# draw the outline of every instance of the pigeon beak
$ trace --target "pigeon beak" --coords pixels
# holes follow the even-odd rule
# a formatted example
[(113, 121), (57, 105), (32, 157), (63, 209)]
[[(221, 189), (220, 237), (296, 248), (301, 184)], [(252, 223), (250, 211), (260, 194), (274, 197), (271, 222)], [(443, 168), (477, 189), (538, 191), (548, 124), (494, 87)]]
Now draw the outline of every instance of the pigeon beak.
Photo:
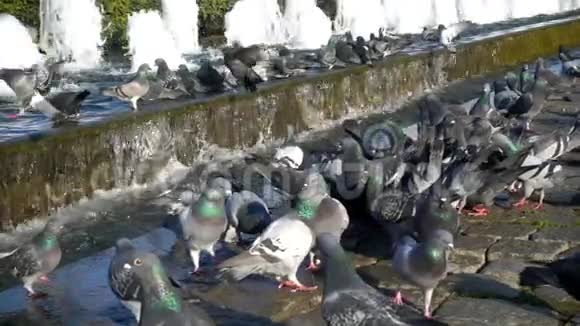
[(123, 267), (124, 269), (129, 270), (131, 269), (131, 265), (127, 264), (124, 264)]

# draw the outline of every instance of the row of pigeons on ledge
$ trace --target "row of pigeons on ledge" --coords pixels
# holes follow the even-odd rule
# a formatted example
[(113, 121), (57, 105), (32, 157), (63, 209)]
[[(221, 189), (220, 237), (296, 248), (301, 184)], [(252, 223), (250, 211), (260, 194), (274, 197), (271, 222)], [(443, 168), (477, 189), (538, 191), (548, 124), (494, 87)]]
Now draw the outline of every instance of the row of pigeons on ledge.
[[(533, 134), (530, 127), (554, 89), (562, 90), (573, 86), (573, 78), (558, 75), (544, 68), (543, 61), (539, 59), (533, 72), (523, 68), (519, 76), (511, 74), (484, 87), (480, 97), (462, 105), (448, 105), (432, 93), (419, 100), (418, 128), (403, 130), (395, 123), (387, 121), (367, 126), (351, 119), (343, 124), (345, 138), (321, 151), (308, 151), (303, 145), (291, 144), (278, 149), (273, 156), (257, 154), (235, 163), (208, 178), (204, 191), (179, 214), (176, 232), (188, 250), (195, 274), (200, 268), (200, 257), (204, 253), (214, 256), (216, 243), (225, 240), (232, 229), (244, 248), (242, 252), (215, 265), (215, 274), (225, 281), (239, 281), (256, 274), (277, 280), (282, 288), (289, 288), (293, 291), (314, 291), (316, 286), (304, 284), (296, 275), (304, 259), (313, 273), (322, 268), (323, 278), (322, 316), (328, 325), (410, 325), (421, 319), (417, 312), (405, 303), (399, 291), (393, 301), (363, 281), (358, 275), (340, 243), (343, 234), (353, 222), (352, 215), (378, 223), (385, 232), (384, 242), (375, 245), (393, 249), (393, 268), (402, 278), (425, 293), (423, 316), (431, 319), (431, 299), (437, 284), (447, 276), (448, 251), (453, 250), (460, 227), (460, 216), (467, 206), (471, 215), (484, 216), (499, 194), (508, 189), (524, 188), (523, 201), (536, 190), (541, 192), (557, 183), (562, 169), (556, 159), (580, 145), (578, 120), (569, 126), (547, 134)], [(182, 284), (169, 276), (159, 258), (152, 253), (135, 249), (129, 240), (120, 239), (110, 266), (109, 283), (116, 296), (131, 309), (141, 325), (214, 325), (213, 321), (202, 309), (184, 301), (179, 288)], [(39, 295), (34, 286), (59, 265), (61, 255), (57, 234), (61, 227), (57, 220), (50, 220), (45, 229), (30, 242), (0, 257), (10, 257), (13, 275), (22, 279), (30, 295)], [(579, 284), (580, 256), (571, 256), (546, 265), (546, 271), (576, 298), (580, 296), (573, 284)], [(275, 216), (271, 209), (276, 206), (267, 195), (277, 188), (291, 203), (285, 213)], [(353, 202), (363, 203), (367, 212), (347, 210)], [(253, 237), (249, 246), (243, 244), (243, 239)], [(561, 56), (569, 56), (562, 48)]]
[[(101, 91), (102, 95), (110, 96), (129, 103), (133, 109), (137, 110), (137, 102), (164, 99), (190, 98), (209, 93), (220, 93), (240, 86), (252, 92), (257, 90), (257, 85), (270, 78), (285, 78), (303, 74), (310, 69), (330, 69), (360, 64), (371, 64), (418, 41), (435, 42), (451, 47), (454, 40), (472, 24), (463, 22), (447, 27), (441, 25), (436, 29), (425, 28), (419, 39), (414, 35), (403, 35), (385, 34), (384, 29), (380, 29), (377, 37), (373, 32), (367, 40), (359, 36), (354, 40), (350, 32), (332, 37), (326, 46), (317, 51), (292, 51), (282, 46), (270, 48), (258, 45), (243, 47), (237, 44), (223, 49), (225, 68), (214, 65), (207, 60), (202, 61), (199, 69), (192, 73), (186, 65), (180, 65), (177, 71), (170, 70), (164, 59), (160, 58), (155, 61), (157, 72), (155, 76), (150, 76), (151, 67), (147, 64), (140, 65), (136, 74), (124, 83)], [(16, 104), (21, 107), (19, 114), (31, 109), (41, 112), (50, 118), (59, 120), (74, 118), (79, 115), (82, 102), (90, 95), (89, 90), (77, 91), (68, 91), (48, 95), (51, 89), (63, 76), (63, 61), (55, 62), (51, 58), (43, 65), (34, 65), (29, 69), (0, 69), (0, 79), (4, 80), (16, 95)]]

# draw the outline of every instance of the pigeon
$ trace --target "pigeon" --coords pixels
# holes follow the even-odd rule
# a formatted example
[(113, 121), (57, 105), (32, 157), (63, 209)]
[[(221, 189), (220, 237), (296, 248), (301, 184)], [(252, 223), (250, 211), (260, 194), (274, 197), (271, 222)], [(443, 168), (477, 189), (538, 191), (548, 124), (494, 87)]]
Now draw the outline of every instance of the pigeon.
[(411, 178), (412, 182), (409, 186), (412, 193), (416, 194), (420, 194), (427, 190), (434, 183), (441, 177), (442, 165), (444, 150), (444, 143), (442, 138), (433, 141), (431, 145), (428, 162), (422, 162), (413, 167), (410, 167)]
[(531, 73), (528, 65), (523, 65), (520, 73), (519, 90), (521, 93), (525, 93), (529, 92), (532, 88), (535, 82), (535, 74)]
[[(412, 284), (421, 288), (424, 292), (424, 317), (431, 319), (431, 301), (434, 290), (439, 282), (445, 278), (447, 274), (447, 251), (449, 244), (445, 243), (437, 236), (438, 230), (432, 230), (428, 240), (418, 243), (409, 236), (405, 236), (398, 241), (393, 261), (393, 268), (401, 277)], [(403, 301), (399, 290), (394, 300), (396, 304), (402, 304)]]
[(560, 60), (562, 65), (562, 71), (563, 73), (572, 77), (580, 77), (580, 68), (576, 63), (575, 65), (575, 61), (570, 59), (567, 55), (561, 52), (559, 55)]
[(215, 326), (215, 324), (203, 310), (184, 301), (179, 294), (173, 287), (161, 262), (157, 256), (151, 253), (138, 253), (133, 260), (122, 265), (125, 272), (133, 275), (135, 282), (140, 286), (141, 309), (139, 321), (139, 326), (153, 326), (164, 325), (187, 326)]
[(16, 69), (0, 69), (0, 79), (4, 80), (9, 87), (16, 93), (17, 104), (25, 108), (29, 103), (34, 94), (34, 92), (37, 88), (37, 71), (40, 69), (38, 65), (34, 65), (30, 70)]
[(257, 45), (253, 45), (248, 47), (241, 47), (239, 44), (235, 43), (233, 49), (228, 49), (225, 51), (234, 58), (240, 60), (245, 66), (252, 67), (256, 66), (259, 61), (263, 61), (267, 59), (266, 53), (261, 47)]
[(352, 200), (358, 198), (363, 192), (367, 183), (368, 175), (366, 169), (367, 159), (364, 157), (361, 145), (357, 141), (350, 137), (346, 137), (341, 142), (342, 153), (331, 163), (333, 171), (325, 171), (325, 176), (329, 178), (334, 187), (337, 194), (344, 200)]
[(185, 64), (180, 64), (177, 71), (177, 76), (178, 76), (183, 87), (187, 92), (190, 95), (195, 97), (195, 95), (197, 91), (197, 82), (195, 78), (188, 68)]
[(446, 244), (453, 248), (454, 244), (454, 238), (459, 230), (459, 213), (451, 205), (449, 196), (443, 192), (441, 182), (437, 182), (432, 187), (428, 195), (417, 202), (416, 212), (414, 219), (414, 229), (418, 234), (419, 240), (426, 241), (433, 230), (440, 230), (441, 240)]
[(134, 110), (138, 110), (137, 104), (138, 100), (147, 95), (150, 89), (150, 85), (147, 74), (151, 69), (148, 64), (142, 64), (138, 69), (137, 73), (126, 83), (110, 88), (105, 89), (102, 91), (103, 95), (114, 97), (121, 100), (130, 102)]
[(469, 113), (470, 116), (481, 117), (488, 117), (492, 110), (492, 105), (493, 105), (491, 97), (491, 88), (490, 84), (486, 83), (483, 87), (483, 93), (478, 100), (471, 109)]
[(508, 72), (505, 76), (504, 78), (506, 83), (510, 90), (514, 92), (519, 96), (521, 96), (521, 93), (519, 83), (519, 79), (518, 75), (512, 72)]
[(332, 69), (336, 63), (337, 59), (336, 52), (336, 46), (338, 41), (331, 37), (326, 46), (323, 46), (316, 54), (316, 60), (323, 66), (329, 68), (327, 69)]
[(371, 33), (370, 36), (368, 44), (369, 48), (375, 55), (376, 59), (379, 59), (384, 57), (388, 49), (388, 42), (385, 41), (376, 37), (374, 33)]
[(370, 52), (369, 48), (366, 44), (366, 42), (362, 36), (358, 36), (355, 42), (352, 46), (354, 51), (360, 58), (362, 64), (371, 63), (370, 56)]
[(280, 283), (279, 288), (288, 287), (295, 291), (312, 291), (317, 287), (306, 287), (297, 278), (296, 274), (301, 263), (307, 255), (314, 244), (315, 239), (311, 230), (303, 221), (295, 217), (293, 212), (278, 219), (269, 225), (266, 229), (253, 243), (249, 249), (236, 256), (228, 259), (219, 264), (218, 269), (224, 274), (237, 281), (242, 280), (252, 274), (257, 274), (275, 277)]
[(239, 240), (242, 240), (242, 234), (255, 235), (260, 235), (272, 221), (272, 217), (269, 209), (264, 201), (257, 195), (253, 192), (245, 190), (240, 191), (242, 192), (237, 192), (228, 197), (225, 205), (228, 222), (229, 227), (233, 227), (236, 231)]
[(157, 72), (156, 76), (157, 80), (161, 82), (161, 85), (165, 88), (174, 90), (180, 88), (180, 82), (177, 76), (173, 71), (169, 69), (168, 65), (164, 59), (159, 58), (155, 60), (155, 65), (157, 68)]
[(183, 232), (183, 238), (187, 244), (194, 267), (193, 273), (198, 272), (199, 266), (200, 255), (203, 250), (214, 257), (214, 246), (226, 228), (227, 222), (225, 211), (224, 195), (219, 190), (209, 188), (203, 192), (198, 200), (180, 214), (180, 221)]
[(556, 159), (562, 155), (569, 152), (580, 145), (578, 135), (576, 131), (580, 123), (580, 120), (577, 119), (573, 126), (568, 131), (556, 130), (549, 134), (532, 137), (528, 139), (528, 143), (531, 144), (530, 156), (538, 160), (542, 163), (548, 160), (552, 160)]
[(136, 319), (139, 321), (141, 313), (142, 288), (132, 270), (124, 267), (125, 264), (133, 262), (142, 252), (137, 251), (129, 239), (123, 238), (117, 241), (115, 248), (115, 256), (113, 256), (110, 263), (108, 275), (109, 285), (112, 291), (125, 307), (132, 312)]
[(48, 281), (47, 275), (57, 267), (61, 259), (61, 251), (58, 240), (58, 235), (63, 226), (57, 219), (53, 218), (48, 220), (43, 230), (28, 242), (8, 253), (0, 253), (0, 259), (10, 259), (8, 265), (12, 267), (11, 272), (13, 276), (21, 279), (30, 297), (36, 297), (42, 295), (34, 290), (33, 285), (39, 281)]
[(536, 67), (535, 76), (535, 80), (542, 79), (546, 81), (550, 87), (565, 86), (570, 86), (570, 82), (566, 80), (562, 77), (550, 70), (545, 67), (545, 63), (543, 58), (539, 58), (536, 62)]
[(494, 81), (494, 104), (495, 108), (499, 111), (503, 111), (508, 110), (516, 103), (520, 96), (519, 94), (510, 88), (507, 81)]
[(366, 207), (371, 217), (383, 226), (386, 226), (385, 222), (396, 222), (401, 218), (405, 208), (410, 198), (409, 194), (402, 190), (400, 184), (406, 169), (406, 164), (401, 161), (400, 158), (392, 156), (383, 159), (373, 160), (368, 163), (368, 179), (365, 192)]
[(391, 300), (364, 282), (356, 272), (349, 259), (339, 243), (339, 238), (332, 234), (324, 233), (319, 235), (316, 239), (323, 263), (324, 275), (324, 286), (321, 311), (324, 321), (331, 326), (355, 326), (378, 325), (409, 325), (396, 314), (396, 310), (392, 305)]
[(219, 92), (223, 91), (224, 87), (224, 83), (225, 79), (224, 76), (215, 69), (208, 60), (202, 60), (200, 68), (197, 72), (196, 75), (201, 84), (210, 90), (210, 92)]
[(261, 76), (256, 73), (252, 68), (245, 64), (240, 60), (236, 58), (231, 56), (226, 53), (224, 56), (225, 66), (230, 70), (232, 74), (238, 81), (242, 85), (249, 91), (254, 92), (257, 90), (257, 84), (264, 82)]
[(529, 124), (543, 109), (546, 99), (548, 96), (548, 88), (547, 90), (548, 83), (542, 79), (537, 79), (530, 92), (522, 94), (514, 104), (507, 109), (506, 116), (509, 117), (521, 117), (525, 118), (527, 126), (525, 127), (529, 129)]
[(91, 94), (87, 89), (79, 92), (63, 92), (48, 96), (49, 97), (44, 97), (36, 91), (30, 102), (30, 106), (37, 111), (54, 120), (65, 119), (78, 116), (80, 113), (80, 109), (82, 102)]
[(538, 204), (533, 208), (537, 210), (542, 208), (545, 195), (545, 189), (554, 187), (555, 183), (559, 182), (563, 182), (562, 169), (561, 165), (553, 161), (548, 161), (538, 167), (519, 176), (518, 179), (522, 184), (524, 189), (524, 195), (521, 200), (514, 204), (515, 207), (522, 207), (527, 204), (527, 200), (535, 190), (540, 190), (540, 196)]
[(335, 47), (336, 51), (336, 58), (343, 62), (347, 64), (361, 64), (364, 62), (361, 58), (357, 53), (352, 45), (344, 41), (339, 41), (337, 42)]
[(441, 24), (439, 25), (438, 25), (436, 29), (432, 29), (425, 26), (423, 27), (421, 35), (422, 40), (429, 42), (440, 42), (441, 40), (441, 33), (445, 30), (445, 26)]

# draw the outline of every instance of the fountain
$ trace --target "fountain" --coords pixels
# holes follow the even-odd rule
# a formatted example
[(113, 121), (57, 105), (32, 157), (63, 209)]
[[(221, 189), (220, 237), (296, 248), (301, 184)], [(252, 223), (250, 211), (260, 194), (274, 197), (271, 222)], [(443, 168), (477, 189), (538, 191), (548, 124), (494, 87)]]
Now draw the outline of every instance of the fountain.
[(335, 22), (335, 30), (341, 32), (350, 31), (354, 37), (361, 36), (368, 40), (370, 33), (377, 33), (378, 30), (385, 25), (384, 7), (381, 0), (371, 0), (365, 1), (364, 5), (361, 5), (360, 1), (354, 0), (338, 0), (337, 5), (337, 16)]
[(132, 57), (132, 71), (136, 71), (140, 64), (147, 63), (153, 68), (154, 61), (158, 58), (164, 58), (171, 69), (176, 69), (180, 64), (185, 63), (180, 51), (176, 44), (173, 37), (167, 29), (158, 11), (143, 11), (134, 13), (129, 17), (128, 26), (129, 53)]
[(282, 15), (277, 1), (269, 0), (241, 0), (236, 3), (230, 12), (225, 15), (225, 35), (229, 44), (234, 42), (238, 42), (243, 46), (247, 46), (255, 44), (276, 44), (283, 43), (286, 39), (286, 34), (284, 28)]
[(71, 59), (75, 66), (79, 68), (93, 68), (98, 65), (101, 59), (101, 53), (99, 48), (103, 42), (101, 38), (102, 22), (102, 16), (94, 0), (42, 0), (40, 6), (40, 13), (41, 21), (40, 46), (50, 55), (63, 59)]
[(315, 0), (287, 0), (284, 16), (285, 26), (290, 46), (296, 48), (305, 48), (309, 49), (318, 48), (322, 45), (326, 44), (332, 33), (332, 24), (330, 20), (321, 9), (316, 6)]
[(199, 11), (197, 3), (195, 0), (163, 0), (162, 4), (163, 20), (168, 31), (171, 33), (176, 44), (177, 49), (182, 53), (192, 53), (198, 50), (199, 46), (198, 39), (198, 28), (197, 23), (198, 11)]
[(18, 19), (10, 15), (4, 14), (0, 14), (0, 44), (2, 44), (2, 49), (0, 52), (0, 68), (27, 68), (34, 64), (39, 62), (42, 58), (27, 29)]

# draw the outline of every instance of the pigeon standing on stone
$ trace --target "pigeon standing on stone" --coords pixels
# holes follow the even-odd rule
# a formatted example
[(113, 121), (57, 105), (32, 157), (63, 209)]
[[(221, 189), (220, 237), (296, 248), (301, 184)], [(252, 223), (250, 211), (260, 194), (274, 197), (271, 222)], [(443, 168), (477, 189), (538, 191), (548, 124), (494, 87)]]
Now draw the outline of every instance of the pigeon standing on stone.
[(114, 97), (120, 100), (130, 102), (134, 110), (138, 110), (137, 104), (138, 100), (145, 96), (149, 92), (150, 86), (147, 74), (151, 70), (148, 64), (142, 64), (138, 69), (137, 73), (126, 83), (113, 87), (102, 90), (103, 95)]
[(522, 207), (527, 203), (527, 199), (532, 195), (535, 190), (539, 190), (540, 192), (539, 203), (533, 208), (537, 210), (542, 208), (545, 195), (545, 190), (555, 186), (556, 181), (562, 182), (563, 177), (560, 172), (562, 171), (562, 166), (554, 161), (548, 161), (538, 167), (519, 176), (518, 178), (523, 185), (524, 195), (521, 200), (514, 204), (515, 207)]
[(227, 222), (225, 211), (224, 195), (218, 190), (210, 188), (204, 191), (196, 202), (186, 209), (180, 216), (180, 221), (183, 232), (183, 238), (187, 244), (194, 267), (193, 273), (198, 272), (201, 251), (205, 251), (214, 257), (214, 246), (226, 228)]
[(525, 93), (529, 92), (532, 88), (534, 84), (536, 78), (532, 72), (531, 73), (529, 67), (527, 64), (523, 65), (520, 72), (519, 85), (519, 89), (521, 93)]
[(531, 91), (523, 94), (518, 99), (512, 106), (507, 109), (507, 117), (524, 117), (527, 125), (526, 127), (529, 129), (529, 123), (543, 110), (547, 97), (548, 97), (547, 82), (538, 78), (532, 87)]
[(136, 250), (130, 240), (123, 238), (117, 241), (115, 248), (115, 255), (111, 260), (108, 273), (109, 285), (112, 291), (125, 307), (130, 310), (138, 321), (140, 317), (141, 313), (142, 288), (137, 278), (131, 269), (125, 268), (125, 264), (133, 262), (141, 253)]
[(326, 323), (331, 326), (399, 325), (410, 325), (401, 320), (391, 302), (388, 298), (364, 282), (356, 272), (349, 259), (339, 243), (339, 238), (332, 234), (324, 233), (317, 237), (318, 247), (322, 256), (324, 275), (324, 288), (322, 302), (322, 316)]
[(510, 87), (506, 81), (494, 81), (494, 104), (495, 108), (499, 111), (508, 110), (519, 100), (520, 95), (510, 88)]
[(184, 88), (190, 95), (195, 97), (195, 95), (197, 91), (197, 82), (195, 78), (188, 68), (185, 64), (181, 64), (178, 68), (177, 74), (179, 77)]
[(44, 97), (35, 91), (35, 93), (30, 102), (30, 106), (37, 111), (42, 113), (49, 118), (56, 120), (58, 119), (74, 117), (79, 115), (82, 102), (91, 94), (88, 90), (85, 90), (80, 92), (63, 92), (48, 96), (49, 97)]
[(203, 310), (184, 301), (179, 294), (172, 286), (164, 268), (161, 262), (157, 256), (151, 253), (138, 253), (133, 260), (125, 263), (122, 268), (132, 275), (140, 288), (141, 308), (139, 326), (148, 326), (170, 325), (178, 326), (214, 326), (215, 324)]
[(347, 64), (359, 64), (363, 63), (361, 58), (354, 49), (353, 45), (339, 39), (336, 44), (336, 58), (343, 62)]
[(168, 66), (165, 60), (161, 58), (155, 59), (155, 65), (157, 68), (157, 72), (156, 76), (158, 81), (160, 81), (163, 87), (165, 88), (174, 90), (180, 88), (180, 82), (177, 76)]
[(225, 79), (223, 75), (214, 68), (208, 60), (202, 60), (200, 68), (197, 72), (196, 75), (201, 84), (205, 87), (209, 89), (210, 92), (219, 92), (223, 91), (224, 87), (224, 83)]
[(456, 209), (451, 206), (450, 199), (443, 191), (441, 183), (439, 181), (431, 187), (429, 195), (418, 201), (414, 219), (414, 228), (417, 233), (421, 241), (426, 241), (434, 230), (440, 230), (439, 234), (442, 241), (452, 247), (454, 246), (454, 238), (459, 230), (459, 214)]
[(224, 59), (226, 67), (230, 70), (232, 74), (238, 81), (242, 85), (249, 91), (254, 92), (257, 90), (257, 84), (264, 82), (261, 76), (257, 74), (254, 70), (239, 59), (228, 53), (224, 53)]
[[(439, 282), (445, 278), (447, 274), (447, 250), (450, 246), (437, 237), (437, 230), (431, 230), (433, 237), (421, 243), (417, 243), (413, 238), (406, 236), (399, 240), (393, 260), (393, 266), (395, 270), (402, 278), (416, 286), (420, 287), (424, 292), (424, 316), (431, 319), (431, 301), (434, 290)], [(400, 291), (399, 291), (394, 299), (397, 304), (402, 304), (403, 302)]]
[(252, 274), (256, 274), (274, 277), (280, 282), (280, 288), (288, 287), (295, 291), (311, 291), (317, 288), (304, 286), (296, 276), (298, 269), (314, 244), (315, 239), (311, 230), (304, 222), (297, 218), (292, 214), (284, 216), (270, 224), (266, 229), (253, 243), (250, 249), (219, 264), (218, 269), (236, 281), (242, 280)]
[(48, 281), (47, 275), (57, 267), (61, 259), (61, 251), (58, 240), (58, 235), (63, 226), (57, 219), (52, 218), (46, 224), (43, 230), (30, 241), (8, 253), (0, 253), (0, 259), (9, 259), (8, 265), (12, 267), (11, 274), (15, 277), (20, 278), (23, 282), (29, 296), (34, 297), (39, 295), (34, 289), (34, 284), (40, 281)]

